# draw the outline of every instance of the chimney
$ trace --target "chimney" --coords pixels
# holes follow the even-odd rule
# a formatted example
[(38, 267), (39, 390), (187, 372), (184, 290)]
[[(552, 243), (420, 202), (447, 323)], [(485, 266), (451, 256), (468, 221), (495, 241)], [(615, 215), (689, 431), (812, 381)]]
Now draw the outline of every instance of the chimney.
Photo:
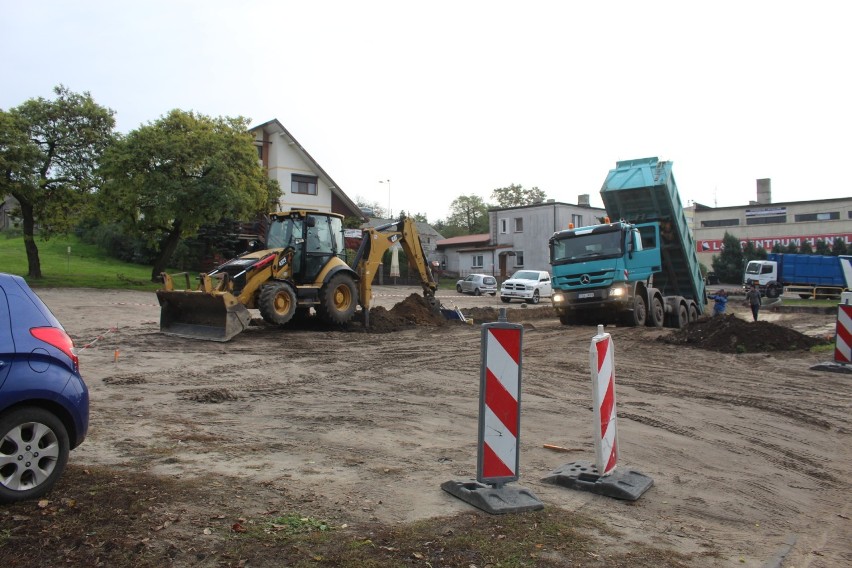
[(590, 207), (590, 195), (588, 194), (582, 194), (578, 196), (578, 206)]
[(772, 203), (771, 198), (771, 178), (756, 179), (757, 187), (757, 204), (762, 205), (768, 205)]

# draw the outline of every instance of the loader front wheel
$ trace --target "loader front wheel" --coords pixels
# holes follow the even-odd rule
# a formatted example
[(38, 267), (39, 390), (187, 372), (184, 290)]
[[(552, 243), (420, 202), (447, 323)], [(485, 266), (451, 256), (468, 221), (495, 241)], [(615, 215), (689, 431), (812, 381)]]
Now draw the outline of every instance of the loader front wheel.
[(260, 295), (258, 308), (264, 320), (271, 324), (278, 325), (283, 325), (289, 322), (292, 318), (296, 310), (297, 300), (295, 292), (291, 286), (284, 282), (275, 282), (264, 286), (261, 291)]
[(326, 323), (341, 325), (348, 323), (354, 315), (358, 301), (358, 293), (354, 281), (348, 273), (339, 273), (332, 277), (320, 292), (320, 303), (317, 309), (320, 316)]

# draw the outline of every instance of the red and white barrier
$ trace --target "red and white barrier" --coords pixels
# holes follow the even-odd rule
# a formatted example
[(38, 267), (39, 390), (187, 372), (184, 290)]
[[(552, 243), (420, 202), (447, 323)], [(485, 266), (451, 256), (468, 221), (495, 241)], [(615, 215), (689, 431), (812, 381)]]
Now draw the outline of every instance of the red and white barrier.
[(852, 363), (852, 305), (844, 305), (842, 304), (838, 306), (838, 314), (836, 328), (836, 340), (834, 360), (838, 363), (848, 364)]
[(590, 348), (590, 366), (593, 389), (594, 421), (594, 436), (597, 471), (599, 475), (610, 475), (617, 466), (618, 450), (615, 387), (614, 356), (614, 348), (611, 335), (603, 331), (603, 326), (598, 326), (598, 334), (593, 337)]
[(477, 480), (481, 483), (499, 484), (518, 480), (520, 415), (520, 398), (522, 326), (517, 324), (494, 323), (482, 325), (482, 364), (481, 375)]

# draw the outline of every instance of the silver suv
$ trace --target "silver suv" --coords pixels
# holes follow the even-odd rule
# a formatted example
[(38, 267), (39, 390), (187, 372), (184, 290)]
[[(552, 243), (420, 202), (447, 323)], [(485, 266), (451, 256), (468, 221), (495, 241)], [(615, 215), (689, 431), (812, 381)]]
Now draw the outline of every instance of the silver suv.
[(471, 293), (476, 296), (487, 293), (493, 296), (497, 294), (497, 282), (495, 277), (484, 274), (472, 274), (463, 279), (458, 281), (456, 285), (457, 292), (462, 293)]

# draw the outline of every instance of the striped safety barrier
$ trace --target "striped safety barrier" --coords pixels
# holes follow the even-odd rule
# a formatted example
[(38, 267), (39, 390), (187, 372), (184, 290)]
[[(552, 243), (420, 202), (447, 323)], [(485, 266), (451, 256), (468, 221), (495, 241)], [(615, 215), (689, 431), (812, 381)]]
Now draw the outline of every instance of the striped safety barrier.
[(503, 483), (518, 480), (520, 417), (520, 399), (522, 344), (523, 325), (497, 322), (482, 325), (482, 346), (477, 481), (481, 483)]
[(838, 313), (836, 327), (836, 341), (834, 359), (838, 363), (848, 364), (852, 363), (852, 305), (846, 305), (840, 304), (838, 307)]
[(618, 457), (617, 423), (616, 412), (614, 357), (614, 349), (611, 334), (603, 332), (603, 327), (599, 325), (598, 334), (593, 337), (590, 348), (590, 363), (593, 391), (596, 466), (600, 475), (608, 475), (616, 468)]

